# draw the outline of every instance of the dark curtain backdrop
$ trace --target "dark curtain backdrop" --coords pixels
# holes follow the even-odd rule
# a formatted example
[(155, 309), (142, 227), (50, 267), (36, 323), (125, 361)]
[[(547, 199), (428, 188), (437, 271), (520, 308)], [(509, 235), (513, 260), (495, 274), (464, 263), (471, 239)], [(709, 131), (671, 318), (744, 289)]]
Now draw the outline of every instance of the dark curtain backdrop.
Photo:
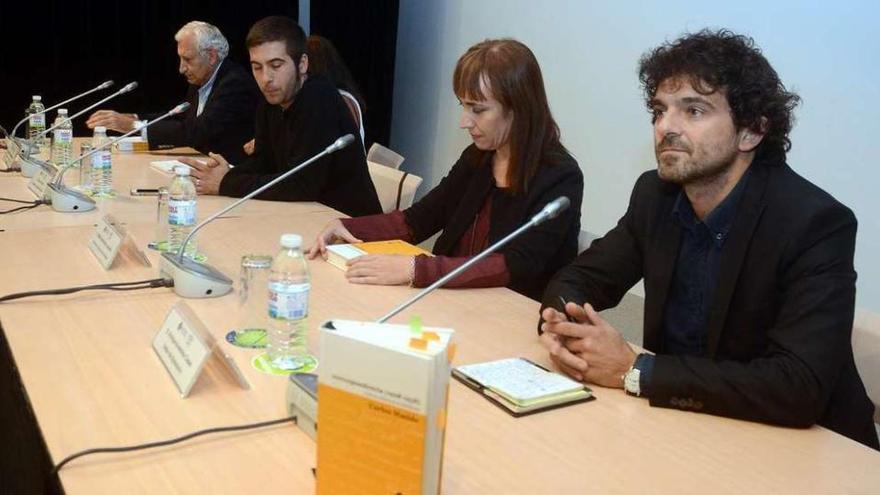
[(333, 43), (348, 66), (366, 101), (367, 108), (364, 113), (365, 127), (365, 138), (367, 149), (374, 142), (388, 146), (390, 136), (398, 18), (399, 0), (312, 0), (310, 6), (310, 33), (326, 37)]
[[(0, 10), (0, 91), (0, 123), (9, 130), (23, 116), (33, 94), (40, 94), (47, 107), (93, 87), (107, 79), (115, 80), (117, 85), (112, 89), (90, 95), (69, 105), (69, 111), (73, 113), (106, 96), (130, 81), (137, 81), (140, 85), (136, 91), (110, 101), (102, 107), (131, 112), (165, 111), (183, 99), (187, 82), (177, 73), (178, 63), (174, 33), (189, 20), (202, 20), (218, 26), (230, 43), (230, 58), (246, 66), (248, 60), (243, 41), (250, 26), (261, 17), (277, 14), (298, 18), (298, 0), (89, 0), (3, 1)], [(87, 135), (85, 116), (74, 121), (76, 135)], [(53, 121), (56, 112), (51, 112), (48, 118)]]

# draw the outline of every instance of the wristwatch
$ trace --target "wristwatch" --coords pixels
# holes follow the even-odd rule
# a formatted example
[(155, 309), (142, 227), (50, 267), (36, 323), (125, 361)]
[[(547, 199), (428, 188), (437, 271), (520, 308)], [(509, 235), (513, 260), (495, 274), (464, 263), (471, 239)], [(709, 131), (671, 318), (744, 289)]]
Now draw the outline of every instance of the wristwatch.
[(640, 380), (641, 370), (635, 366), (638, 361), (638, 355), (633, 364), (625, 374), (622, 377), (624, 388), (627, 393), (636, 396), (641, 396)]

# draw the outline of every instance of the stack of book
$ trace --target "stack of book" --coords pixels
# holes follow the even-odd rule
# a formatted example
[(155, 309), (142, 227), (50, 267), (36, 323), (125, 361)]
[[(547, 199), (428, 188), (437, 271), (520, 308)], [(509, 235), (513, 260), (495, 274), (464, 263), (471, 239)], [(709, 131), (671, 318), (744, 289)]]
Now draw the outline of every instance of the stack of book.
[(347, 270), (347, 262), (360, 256), (367, 254), (389, 254), (414, 256), (424, 254), (432, 257), (431, 253), (418, 247), (401, 240), (388, 240), (384, 241), (367, 242), (354, 244), (337, 244), (327, 246), (327, 261), (338, 268), (343, 270)]

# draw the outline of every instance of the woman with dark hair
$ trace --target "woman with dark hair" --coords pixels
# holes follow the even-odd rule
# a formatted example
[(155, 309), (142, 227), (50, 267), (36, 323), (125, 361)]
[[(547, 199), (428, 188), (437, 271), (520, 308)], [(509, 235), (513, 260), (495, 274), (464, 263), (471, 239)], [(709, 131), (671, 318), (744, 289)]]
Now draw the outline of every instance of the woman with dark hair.
[(539, 298), (550, 276), (576, 256), (583, 185), (582, 174), (575, 160), (560, 143), (560, 133), (550, 111), (538, 62), (529, 48), (514, 39), (485, 40), (473, 46), (458, 60), (452, 83), (463, 110), (460, 127), (468, 131), (473, 141), (443, 180), (421, 200), (406, 210), (358, 218), (334, 220), (327, 225), (309, 251), (310, 258), (326, 254), (327, 243), (397, 239), (418, 243), (442, 231), (434, 246), (434, 256), (366, 255), (350, 261), (346, 275), (350, 282), (367, 284), (427, 286), (522, 225), (554, 199), (566, 195), (572, 205), (559, 216), (528, 231), (449, 283), (447, 287), (485, 287), (506, 286), (534, 299)]
[(364, 140), (364, 130), (362, 110), (366, 108), (365, 102), (356, 85), (350, 71), (334, 46), (328, 39), (318, 35), (310, 35), (307, 39), (307, 52), (309, 59), (309, 74), (316, 75), (322, 75), (328, 79), (335, 85), (343, 99), (349, 108), (355, 123), (359, 127), (362, 144)]

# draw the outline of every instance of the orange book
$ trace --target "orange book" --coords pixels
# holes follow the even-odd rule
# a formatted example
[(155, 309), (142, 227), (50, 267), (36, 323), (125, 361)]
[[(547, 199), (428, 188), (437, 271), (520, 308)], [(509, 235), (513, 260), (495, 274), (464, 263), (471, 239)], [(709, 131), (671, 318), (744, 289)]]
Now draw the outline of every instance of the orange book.
[(322, 495), (347, 493), (370, 494), (439, 494), (449, 381), (452, 329), (413, 329), (408, 326), (333, 320), (321, 327), (321, 370), (318, 381), (317, 494)]
[(338, 268), (343, 270), (347, 270), (347, 262), (350, 260), (366, 254), (387, 254), (406, 255), (413, 256), (422, 254), (434, 256), (429, 252), (402, 240), (387, 240), (352, 244), (338, 244), (327, 246), (327, 261)]

